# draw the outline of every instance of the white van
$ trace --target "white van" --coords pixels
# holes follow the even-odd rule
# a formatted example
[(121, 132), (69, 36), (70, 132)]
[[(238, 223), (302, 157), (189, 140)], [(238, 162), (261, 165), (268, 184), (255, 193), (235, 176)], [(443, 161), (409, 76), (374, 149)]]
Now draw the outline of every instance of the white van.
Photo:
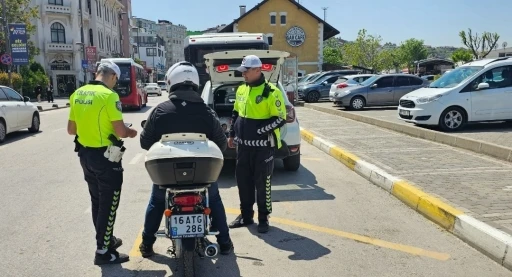
[[(285, 58), (289, 56), (289, 53), (280, 51), (270, 50), (236, 50), (211, 53), (204, 56), (206, 65), (211, 79), (205, 85), (201, 96), (206, 103), (215, 110), (226, 133), (229, 132), (229, 128), (231, 124), (231, 115), (233, 110), (237, 87), (245, 81), (241, 73), (236, 70), (240, 65), (244, 57), (248, 55), (256, 55), (262, 60), (262, 71), (268, 81), (276, 85), (282, 91), (287, 113), (287, 123), (280, 130), (281, 134), (282, 146), (275, 154), (275, 159), (282, 159), (286, 171), (297, 171), (300, 166), (300, 146), (301, 140), (299, 123), (294, 108), (293, 104), (289, 101), (285, 90), (279, 81), (280, 71)], [(236, 150), (229, 148), (223, 153), (225, 159), (234, 159), (236, 156)]]
[(399, 101), (398, 118), (402, 120), (420, 125), (435, 125), (446, 131), (456, 131), (462, 129), (466, 123), (493, 121), (505, 121), (512, 120), (512, 57), (503, 57), (505, 58), (486, 59), (470, 62), (454, 69), (444, 74), (437, 80), (433, 82), (426, 88), (421, 88), (404, 95)]

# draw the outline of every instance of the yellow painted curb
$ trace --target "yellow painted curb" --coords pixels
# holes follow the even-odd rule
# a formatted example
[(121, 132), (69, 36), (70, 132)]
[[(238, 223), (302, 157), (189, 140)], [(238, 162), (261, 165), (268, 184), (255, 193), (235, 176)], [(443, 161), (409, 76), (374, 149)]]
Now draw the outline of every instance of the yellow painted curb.
[(303, 139), (307, 141), (308, 143), (312, 144), (313, 142), (313, 140), (315, 136), (310, 132), (305, 130), (301, 130), (300, 132)]
[(443, 202), (437, 198), (426, 193), (405, 181), (402, 180), (394, 183), (392, 191), (393, 195), (415, 210), (428, 218), (444, 228), (451, 231), (455, 223), (456, 217), (463, 214), (463, 212), (458, 210)]
[(330, 149), (329, 154), (336, 159), (341, 162), (352, 170), (355, 168), (356, 164), (359, 159), (358, 157), (340, 148), (335, 146)]

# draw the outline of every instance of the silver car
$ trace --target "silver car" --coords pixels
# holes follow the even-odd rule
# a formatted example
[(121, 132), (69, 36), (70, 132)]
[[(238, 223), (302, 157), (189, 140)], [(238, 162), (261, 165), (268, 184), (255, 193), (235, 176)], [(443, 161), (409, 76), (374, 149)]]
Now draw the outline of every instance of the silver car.
[(399, 99), (406, 94), (419, 88), (428, 86), (429, 82), (416, 76), (407, 74), (388, 74), (386, 75), (377, 75), (372, 77), (361, 83), (361, 86), (356, 86), (344, 91), (336, 96), (331, 98), (334, 104), (355, 110), (360, 110), (368, 106), (398, 106)]

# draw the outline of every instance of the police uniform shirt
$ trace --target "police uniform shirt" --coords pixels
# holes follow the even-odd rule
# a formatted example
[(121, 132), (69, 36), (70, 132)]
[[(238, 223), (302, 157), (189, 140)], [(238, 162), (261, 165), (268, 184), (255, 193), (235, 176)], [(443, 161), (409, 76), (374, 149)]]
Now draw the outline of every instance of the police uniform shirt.
[(70, 99), (70, 107), (69, 120), (75, 122), (77, 126), (78, 141), (82, 146), (96, 148), (110, 146), (112, 143), (108, 138), (111, 134), (117, 137), (111, 121), (116, 121), (123, 120), (122, 107), (118, 94), (107, 87), (102, 82), (96, 81), (92, 81), (87, 85), (82, 87), (75, 92)]

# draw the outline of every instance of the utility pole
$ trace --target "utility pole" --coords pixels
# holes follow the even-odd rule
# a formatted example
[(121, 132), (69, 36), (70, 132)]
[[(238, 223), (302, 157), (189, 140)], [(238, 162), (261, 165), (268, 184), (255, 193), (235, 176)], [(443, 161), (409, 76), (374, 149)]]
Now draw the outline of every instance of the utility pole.
[(328, 8), (329, 7), (322, 7), (322, 8), (324, 12), (324, 18), (323, 18), (325, 22), (326, 20), (326, 12)]
[[(80, 30), (82, 46), (82, 50), (83, 60), (86, 60), (86, 47), (84, 35), (84, 28), (83, 13), (83, 9), (82, 0), (79, 0), (79, 4), (80, 20)], [(84, 84), (88, 83), (87, 82), (87, 70), (83, 68), (82, 64), (82, 60), (80, 63), (80, 65), (84, 71)], [(6, 0), (2, 0), (4, 1)]]
[(12, 55), (10, 47), (9, 31), (8, 27), (8, 23), (6, 11), (6, 5), (5, 0), (2, 0), (1, 5), (2, 3), (2, 14), (4, 27), (5, 37), (6, 49), (6, 53), (10, 55), (11, 57), (11, 64), (7, 65), (8, 71), (9, 88), (10, 87), (12, 87), (12, 77), (11, 73), (12, 67)]

